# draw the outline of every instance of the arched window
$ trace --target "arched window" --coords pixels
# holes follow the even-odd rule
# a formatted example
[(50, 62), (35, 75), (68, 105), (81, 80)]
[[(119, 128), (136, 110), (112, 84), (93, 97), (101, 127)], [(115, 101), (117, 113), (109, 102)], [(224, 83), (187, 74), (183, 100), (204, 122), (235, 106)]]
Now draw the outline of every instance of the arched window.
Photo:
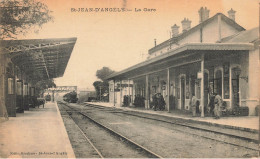
[(32, 90), (30, 92), (31, 96), (35, 96), (35, 88), (33, 87), (29, 88)]
[(17, 80), (17, 84), (16, 91), (17, 95), (23, 95), (23, 85), (22, 80)]
[(180, 81), (180, 90), (181, 88), (180, 93), (181, 105), (181, 109), (184, 109), (185, 107), (185, 79), (186, 77), (185, 76), (181, 76)]
[(8, 94), (14, 94), (14, 78), (8, 78)]
[(223, 84), (223, 89), (224, 87), (223, 93), (224, 93), (223, 95), (224, 99), (229, 99), (230, 97), (230, 80), (229, 82), (230, 78), (229, 67), (229, 63), (225, 63), (223, 66), (223, 81), (224, 79)]
[(28, 92), (28, 83), (24, 83), (24, 87), (23, 91), (25, 92), (22, 94), (26, 96), (29, 95)]

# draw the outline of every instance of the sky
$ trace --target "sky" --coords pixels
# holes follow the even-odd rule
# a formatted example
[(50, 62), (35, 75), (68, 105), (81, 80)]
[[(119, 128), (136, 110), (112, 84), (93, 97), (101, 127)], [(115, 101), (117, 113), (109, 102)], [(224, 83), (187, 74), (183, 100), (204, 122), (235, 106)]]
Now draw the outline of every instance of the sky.
[[(259, 10), (258, 0), (54, 0), (39, 0), (48, 6), (54, 17), (54, 21), (43, 25), (41, 30), (37, 34), (32, 32), (23, 37), (25, 39), (56, 38), (62, 38), (77, 37), (77, 41), (74, 48), (63, 77), (55, 79), (55, 83), (59, 86), (77, 86), (81, 89), (87, 89), (94, 90), (93, 82), (98, 80), (95, 74), (97, 70), (105, 66), (115, 71), (119, 71), (143, 61), (148, 53), (148, 50), (154, 46), (154, 39), (156, 39), (158, 44), (170, 38), (171, 26), (176, 24), (181, 27), (181, 21), (186, 17), (192, 21), (191, 28), (199, 23), (199, 19), (198, 10), (202, 7), (207, 7), (210, 11), (210, 17), (214, 16), (216, 13), (220, 12), (226, 15), (231, 8), (236, 11), (236, 22), (246, 29), (250, 29), (259, 26)], [(77, 12), (71, 10), (76, 10), (81, 7), (85, 10), (91, 8), (126, 8), (132, 10), (128, 12)], [(154, 11), (144, 11), (144, 8), (146, 8)], [(142, 9), (138, 13), (135, 10)]]

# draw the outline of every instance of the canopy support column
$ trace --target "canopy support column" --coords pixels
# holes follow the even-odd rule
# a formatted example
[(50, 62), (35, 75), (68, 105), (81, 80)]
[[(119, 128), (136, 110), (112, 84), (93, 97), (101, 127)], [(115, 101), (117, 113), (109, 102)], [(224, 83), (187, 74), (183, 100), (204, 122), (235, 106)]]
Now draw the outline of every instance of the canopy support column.
[(201, 57), (201, 117), (204, 117), (204, 54), (202, 54)]
[(167, 99), (166, 105), (167, 103), (166, 108), (167, 106), (167, 111), (170, 112), (170, 97), (169, 99), (170, 95), (170, 71), (168, 67), (167, 72), (167, 88), (166, 86), (167, 90), (167, 94), (166, 101)]
[(130, 106), (131, 99), (129, 98), (131, 97), (130, 94), (130, 79), (128, 79), (128, 106)]
[(133, 106), (134, 100), (134, 82), (132, 82), (131, 96), (130, 106)]
[(113, 105), (115, 108), (115, 94), (116, 96), (115, 91), (115, 87), (116, 83), (114, 79), (113, 81), (113, 88), (114, 86), (113, 91)]
[(119, 102), (120, 105), (118, 106), (122, 107), (122, 80), (120, 80), (120, 104)]
[(148, 109), (150, 108), (149, 103), (149, 91), (148, 93), (149, 89), (149, 75), (146, 75), (145, 89), (145, 108)]

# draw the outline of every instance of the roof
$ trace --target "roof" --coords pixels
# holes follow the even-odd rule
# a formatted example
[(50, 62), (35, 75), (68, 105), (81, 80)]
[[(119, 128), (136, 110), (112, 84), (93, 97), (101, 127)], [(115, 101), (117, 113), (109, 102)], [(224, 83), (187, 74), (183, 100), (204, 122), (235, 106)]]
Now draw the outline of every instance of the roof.
[(144, 67), (169, 58), (188, 50), (197, 51), (207, 50), (208, 52), (205, 53), (210, 53), (210, 51), (229, 50), (252, 50), (254, 49), (254, 45), (249, 43), (186, 43), (170, 51), (159, 56), (153, 57), (155, 58), (149, 59), (147, 60), (130, 67), (119, 72), (114, 73), (108, 76), (106, 79), (112, 79), (116, 77), (124, 74), (131, 71)]
[(175, 37), (173, 37), (163, 42), (152, 48), (148, 51), (150, 55), (153, 52), (161, 49), (168, 45), (170, 44), (168, 43), (174, 43), (180, 40), (189, 35), (193, 32), (198, 30), (208, 24), (214, 20), (220, 15), (222, 20), (224, 20), (224, 21), (238, 30), (241, 31), (246, 30), (243, 27), (238, 24), (233, 20), (229, 18), (223, 14), (222, 13), (218, 13), (213, 16), (214, 17), (209, 18), (206, 20), (193, 27), (186, 31), (181, 33)]
[(210, 51), (231, 50), (243, 51), (244, 50), (253, 50), (254, 48), (254, 44), (253, 44), (248, 40), (243, 39), (243, 36), (247, 37), (249, 37), (245, 39), (249, 39), (251, 38), (251, 34), (255, 34), (253, 37), (258, 36), (259, 35), (255, 33), (255, 29), (254, 31), (245, 31), (245, 29), (234, 21), (223, 14), (221, 13), (217, 13), (217, 14), (210, 18), (193, 27), (185, 32), (182, 33), (175, 37), (173, 37), (154, 47), (149, 50), (149, 54), (150, 54), (155, 51), (159, 50), (164, 47), (170, 43), (175, 43), (187, 36), (193, 32), (198, 30), (211, 22), (216, 19), (220, 15), (222, 20), (233, 27), (238, 30), (240, 35), (235, 38), (234, 36), (229, 38), (229, 42), (227, 38), (225, 42), (223, 38), (223, 43), (187, 43), (179, 46), (165, 53), (137, 64), (118, 72), (114, 73), (110, 75), (106, 78), (107, 80), (117, 78), (115, 77), (120, 77), (126, 74), (134, 71), (160, 62), (160, 61), (169, 59), (170, 57), (173, 58), (181, 53), (187, 52), (188, 50), (195, 51), (200, 51), (207, 50), (206, 53), (210, 53)]
[(221, 42), (222, 43), (239, 43), (237, 42), (242, 43), (253, 43), (259, 39), (259, 27), (254, 28), (249, 30), (242, 31), (236, 34), (222, 39)]
[(12, 62), (22, 70), (30, 79), (35, 80), (41, 80), (60, 77), (64, 74), (65, 70), (73, 49), (76, 42), (77, 38), (55, 38), (53, 39), (38, 39), (16, 40), (1, 40), (0, 43), (1, 53), (7, 54), (10, 58)]

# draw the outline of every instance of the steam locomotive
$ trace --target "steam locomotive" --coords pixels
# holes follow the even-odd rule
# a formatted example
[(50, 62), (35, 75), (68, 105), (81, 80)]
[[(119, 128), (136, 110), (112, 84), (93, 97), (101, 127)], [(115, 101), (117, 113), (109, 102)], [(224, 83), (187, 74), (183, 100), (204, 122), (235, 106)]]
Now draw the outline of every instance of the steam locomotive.
[(77, 103), (78, 99), (77, 97), (77, 93), (74, 91), (72, 92), (70, 92), (66, 94), (63, 96), (63, 100), (70, 103)]

